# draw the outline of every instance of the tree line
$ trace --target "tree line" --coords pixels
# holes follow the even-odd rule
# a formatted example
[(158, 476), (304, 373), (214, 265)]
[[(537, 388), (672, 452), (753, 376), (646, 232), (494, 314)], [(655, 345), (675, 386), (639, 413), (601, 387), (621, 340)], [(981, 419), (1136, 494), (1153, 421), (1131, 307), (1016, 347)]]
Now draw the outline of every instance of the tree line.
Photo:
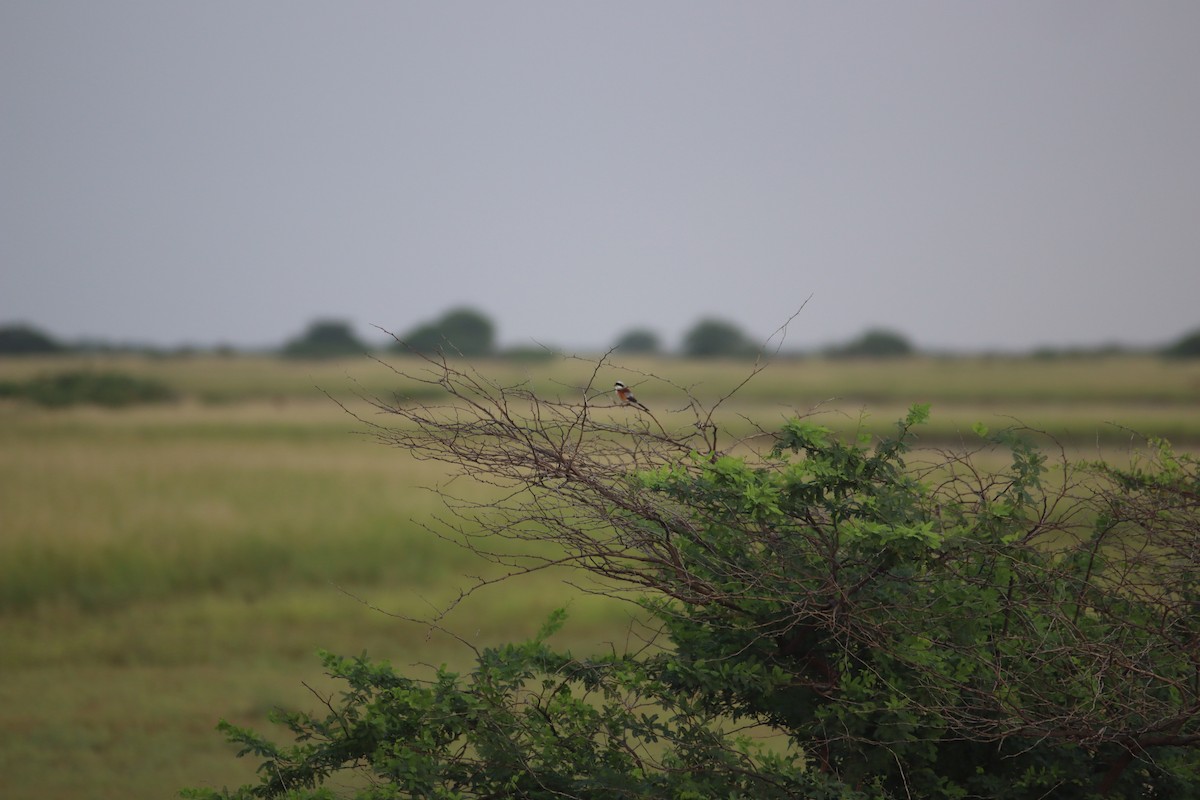
[[(393, 336), (394, 342), (386, 349), (394, 352), (418, 354), (441, 353), (471, 357), (500, 355), (522, 357), (552, 356), (552, 349), (538, 347), (501, 350), (496, 341), (496, 325), (485, 313), (471, 307), (459, 307)], [(707, 316), (697, 321), (685, 334), (676, 354), (693, 358), (753, 358), (762, 351), (762, 344), (749, 337), (739, 325), (727, 320)], [(312, 321), (303, 332), (287, 340), (277, 352), (290, 358), (328, 358), (358, 355), (374, 349), (357, 335), (349, 322), (331, 317)], [(132, 345), (109, 345), (91, 342), (67, 344), (28, 324), (0, 324), (0, 356), (113, 351), (127, 351), (165, 354), (155, 348)], [(833, 358), (869, 357), (874, 358), (901, 357), (915, 354), (918, 350), (904, 334), (889, 329), (871, 328), (849, 341), (825, 347), (818, 353)], [(659, 355), (670, 352), (657, 332), (647, 327), (634, 327), (620, 334), (611, 345), (611, 350), (624, 356)], [(1200, 327), (1153, 351), (1167, 357), (1200, 357)], [(1032, 355), (1043, 358), (1122, 353), (1120, 346), (1108, 345), (1095, 348), (1037, 348)], [(222, 347), (216, 351), (233, 353), (232, 347)]]
[[(401, 353), (428, 354), (439, 352), (467, 357), (476, 357), (500, 354), (495, 339), (495, 325), (485, 314), (471, 308), (457, 308), (446, 312), (439, 318), (419, 325), (395, 338), (390, 350)], [(716, 318), (702, 318), (684, 334), (679, 354), (694, 358), (753, 358), (761, 352), (761, 344), (753, 340), (736, 323)], [(364, 352), (368, 347), (354, 335), (349, 323), (330, 320), (313, 322), (304, 334), (288, 342), (283, 349), (284, 355), (296, 357), (338, 356)], [(861, 356), (884, 357), (910, 355), (916, 350), (903, 335), (892, 331), (873, 329), (847, 344), (828, 349), (827, 353), (836, 356)], [(667, 352), (659, 335), (649, 328), (636, 327), (620, 335), (612, 345), (612, 350), (625, 356), (656, 355)], [(532, 355), (539, 351), (519, 351), (517, 355)], [(541, 351), (550, 356), (552, 350)]]

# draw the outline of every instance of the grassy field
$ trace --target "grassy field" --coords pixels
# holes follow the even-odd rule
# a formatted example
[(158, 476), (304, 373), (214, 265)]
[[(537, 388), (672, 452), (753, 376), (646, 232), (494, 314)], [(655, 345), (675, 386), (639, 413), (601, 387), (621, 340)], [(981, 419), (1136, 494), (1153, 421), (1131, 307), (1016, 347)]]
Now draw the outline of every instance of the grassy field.
[[(50, 411), (9, 400), (0, 406), (0, 731), (0, 798), (168, 798), (181, 786), (237, 784), (253, 778), (253, 763), (238, 761), (212, 729), (222, 716), (266, 730), (265, 713), (275, 705), (312, 707), (316, 702), (302, 682), (323, 688), (315, 653), (320, 648), (385, 657), (398, 664), (465, 664), (470, 654), (449, 637), (393, 615), (427, 617), (490, 568), (427, 530), (441, 506), (428, 488), (442, 477), (438, 467), (378, 443), (328, 395), (367, 415), (373, 411), (356, 396), (429, 395), (430, 388), (368, 358), (317, 364), (249, 357), (0, 360), (0, 382), (74, 368), (112, 369), (161, 380), (182, 395), (176, 403), (119, 410), (80, 407)], [(969, 444), (974, 422), (1000, 428), (1014, 419), (1056, 435), (1076, 456), (1121, 458), (1147, 435), (1166, 436), (1187, 450), (1200, 448), (1200, 363), (1114, 357), (1047, 361), (1012, 359), (917, 359), (895, 362), (779, 361), (718, 408), (717, 417), (734, 437), (798, 413), (814, 413), (829, 426), (868, 433), (886, 431), (911, 402), (932, 402), (934, 419), (922, 434), (931, 445)], [(469, 642), (490, 643), (528, 636), (552, 608), (570, 601), (571, 619), (559, 642), (584, 652), (624, 638), (631, 609), (573, 591), (555, 574), (545, 573), (492, 587), (455, 608), (446, 625)], [(748, 376), (748, 364), (662, 360), (601, 368), (596, 383), (607, 388), (618, 377), (633, 385), (669, 428), (690, 425), (689, 396), (709, 406)], [(597, 365), (586, 360), (558, 359), (545, 362), (480, 362), (479, 369), (503, 382), (525, 381), (540, 396), (577, 397)], [(396, 360), (402, 371), (420, 371), (417, 364)]]

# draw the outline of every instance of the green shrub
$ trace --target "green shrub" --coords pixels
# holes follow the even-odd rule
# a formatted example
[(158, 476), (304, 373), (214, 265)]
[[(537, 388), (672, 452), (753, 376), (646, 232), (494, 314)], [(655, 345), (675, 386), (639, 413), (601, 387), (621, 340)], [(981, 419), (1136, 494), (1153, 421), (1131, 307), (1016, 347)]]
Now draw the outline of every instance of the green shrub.
[(691, 698), (679, 695), (645, 661), (619, 656), (580, 660), (547, 647), (544, 640), (560, 626), (564, 615), (559, 610), (532, 641), (483, 650), (467, 677), (440, 669), (430, 682), (400, 676), (388, 664), (323, 655), (328, 673), (348, 686), (340, 701), (325, 714), (279, 713), (273, 719), (291, 730), (301, 744), (283, 749), (249, 730), (222, 722), (221, 729), (246, 754), (265, 759), (262, 785), (233, 791), (192, 790), (184, 796), (205, 800), (264, 797), (325, 798), (330, 775), (359, 764), (375, 788), (358, 793), (359, 797), (565, 798), (582, 797), (725, 797), (792, 798), (829, 781), (804, 769), (798, 756), (781, 757), (748, 742), (713, 734), (717, 719)]
[(119, 372), (82, 370), (76, 370), (36, 377), (24, 383), (8, 382), (0, 385), (0, 397), (4, 396), (24, 399), (39, 405), (54, 408), (85, 404), (115, 408), (139, 404), (168, 402), (176, 398), (175, 392), (165, 384), (155, 380), (138, 377)]

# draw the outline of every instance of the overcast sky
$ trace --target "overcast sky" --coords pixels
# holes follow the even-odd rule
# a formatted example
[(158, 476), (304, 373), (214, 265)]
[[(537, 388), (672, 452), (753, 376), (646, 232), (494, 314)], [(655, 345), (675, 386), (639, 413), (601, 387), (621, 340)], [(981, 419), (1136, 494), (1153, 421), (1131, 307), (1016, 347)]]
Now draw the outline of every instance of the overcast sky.
[(631, 326), (650, 326), (671, 346), (703, 315), (735, 321), (756, 338), (766, 337), (812, 296), (788, 331), (788, 347), (841, 342), (874, 325), (898, 329), (923, 348), (1020, 349), (1041, 345), (1162, 343), (1200, 325), (1200, 7), (1196, 0), (921, 2), (218, 2), (2, 0), (0, 4), (0, 323), (26, 321), (62, 338), (255, 346), (278, 344), (320, 316), (344, 319), (369, 339), (372, 323), (400, 332), (464, 303), (491, 315), (505, 344), (540, 342), (581, 349), (605, 347)]

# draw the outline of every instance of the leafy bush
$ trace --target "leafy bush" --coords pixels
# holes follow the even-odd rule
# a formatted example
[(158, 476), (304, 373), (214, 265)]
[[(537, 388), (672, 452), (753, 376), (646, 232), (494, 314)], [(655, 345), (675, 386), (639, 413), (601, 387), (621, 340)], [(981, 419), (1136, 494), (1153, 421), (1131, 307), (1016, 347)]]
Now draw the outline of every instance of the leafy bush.
[[(1200, 464), (1160, 442), (1131, 467), (1063, 463), (1051, 480), (1046, 455), (1018, 432), (977, 430), (982, 445), (1008, 453), (1009, 467), (989, 473), (962, 453), (912, 466), (905, 460), (929, 407), (915, 405), (890, 438), (845, 442), (807, 419), (790, 419), (761, 453), (720, 451), (710, 414), (676, 433), (640, 422), (622, 430), (592, 419), (590, 408), (540, 400), (523, 387), (504, 388), (442, 365), (441, 384), (457, 403), (452, 413), (411, 405), (389, 407), (401, 423), (380, 437), (514, 491), (488, 506), (460, 505), (464, 542), (482, 556), (532, 570), (565, 561), (615, 586), (636, 587), (667, 638), (666, 646), (598, 659), (576, 659), (544, 646), (558, 619), (531, 643), (482, 652), (468, 680), (442, 672), (430, 684), (416, 684), (381, 665), (326, 657), (327, 669), (352, 687), (326, 716), (281, 715), (299, 744), (283, 750), (251, 732), (224, 726), (230, 738), (263, 760), (262, 785), (195, 797), (326, 797), (332, 776), (349, 769), (368, 773), (360, 797), (544, 797), (1079, 798), (1174, 798), (1200, 793), (1200, 682), (1200, 627), (1194, 610), (1200, 606)], [(777, 733), (785, 751), (756, 750), (734, 733), (749, 726)], [(562, 549), (546, 555), (547, 539)]]
[(119, 372), (77, 370), (36, 377), (26, 382), (9, 382), (0, 384), (0, 397), (24, 399), (39, 405), (55, 408), (84, 404), (115, 408), (139, 404), (171, 401), (176, 398), (175, 392), (164, 383)]
[(558, 628), (564, 616), (560, 610), (531, 642), (482, 650), (473, 673), (465, 677), (440, 669), (431, 681), (421, 682), (398, 675), (389, 665), (323, 654), (330, 675), (348, 684), (338, 708), (330, 704), (327, 714), (278, 713), (274, 720), (290, 729), (301, 743), (285, 750), (246, 729), (222, 723), (221, 730), (246, 753), (265, 759), (262, 785), (231, 792), (192, 790), (185, 796), (202, 799), (272, 797), (315, 798), (332, 796), (319, 789), (335, 773), (355, 764), (363, 765), (375, 787), (360, 797), (512, 797), (516, 798), (625, 797), (740, 797), (786, 798), (829, 781), (803, 769), (800, 758), (775, 755), (742, 739), (715, 734), (716, 718), (692, 698), (677, 694), (652, 663), (621, 655), (583, 660), (549, 649), (544, 640)]

